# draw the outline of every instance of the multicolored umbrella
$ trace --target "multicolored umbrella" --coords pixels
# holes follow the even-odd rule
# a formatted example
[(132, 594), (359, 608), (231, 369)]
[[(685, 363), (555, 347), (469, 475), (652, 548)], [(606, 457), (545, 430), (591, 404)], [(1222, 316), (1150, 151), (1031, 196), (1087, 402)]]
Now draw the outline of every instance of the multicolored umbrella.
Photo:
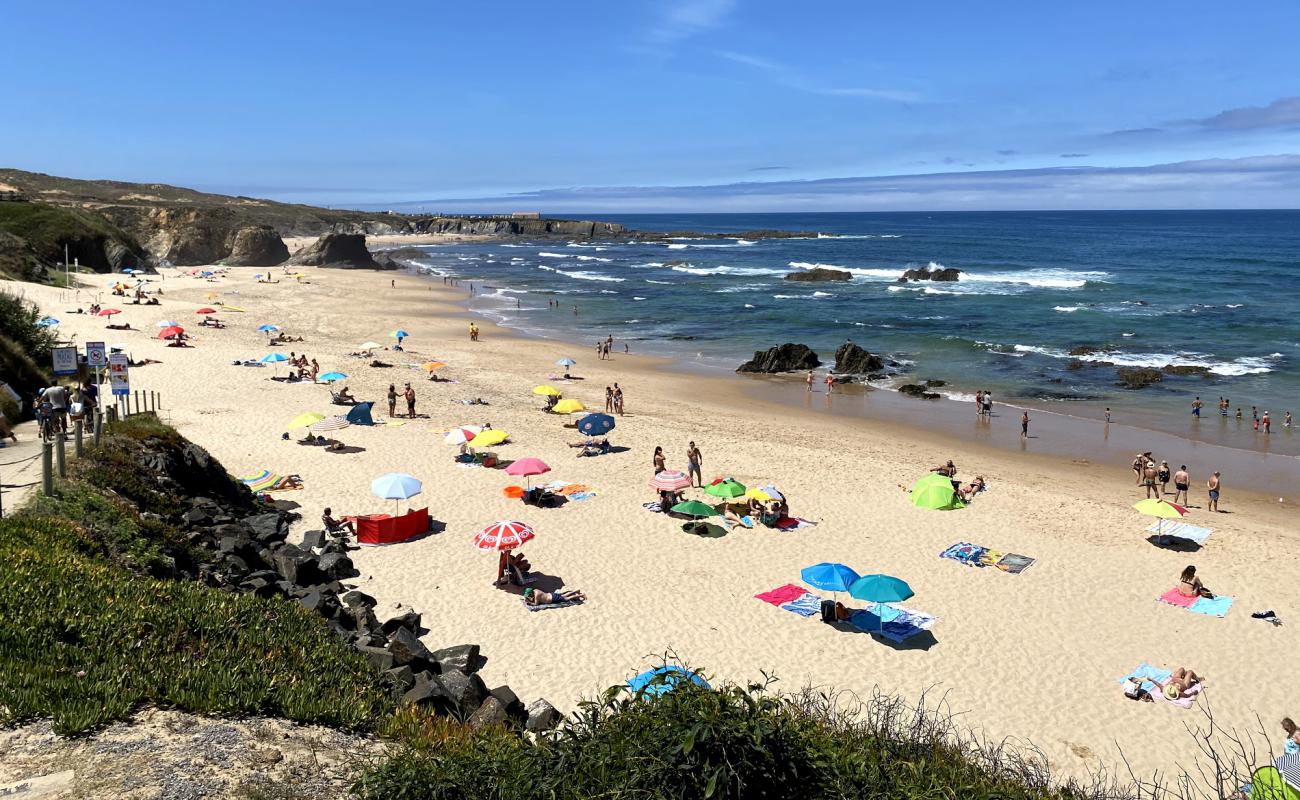
[(529, 525), (518, 521), (498, 521), (489, 525), (481, 532), (475, 536), (474, 544), (477, 549), (484, 551), (494, 551), (509, 550), (519, 547), (535, 537), (535, 532)]
[(468, 425), (466, 426), (460, 426), (452, 429), (444, 436), (444, 442), (455, 445), (468, 444), (483, 430), (478, 426)]
[(551, 409), (552, 413), (563, 414), (569, 414), (584, 411), (585, 407), (580, 401), (573, 399), (564, 399), (557, 402)]
[(746, 493), (746, 487), (733, 478), (727, 478), (718, 481), (710, 485), (705, 488), (705, 493), (709, 495), (723, 499), (729, 499), (739, 497)]
[(691, 479), (684, 472), (673, 470), (665, 470), (656, 474), (649, 482), (650, 488), (660, 491), (676, 491), (688, 488), (692, 485)]
[(1148, 498), (1133, 505), (1134, 509), (1145, 515), (1155, 517), (1159, 520), (1157, 527), (1157, 535), (1161, 535), (1164, 519), (1180, 519), (1189, 512), (1187, 508), (1167, 501), (1160, 498)]
[(609, 415), (601, 413), (592, 413), (580, 419), (577, 424), (577, 429), (582, 433), (589, 436), (603, 435), (615, 428), (616, 424), (615, 418)]
[(184, 329), (179, 326), (170, 326), (159, 331), (157, 338), (162, 339), (170, 339), (175, 338), (184, 333)]
[(311, 430), (318, 432), (322, 432), (342, 429), (347, 427), (351, 424), (344, 415), (332, 415), (311, 425)]

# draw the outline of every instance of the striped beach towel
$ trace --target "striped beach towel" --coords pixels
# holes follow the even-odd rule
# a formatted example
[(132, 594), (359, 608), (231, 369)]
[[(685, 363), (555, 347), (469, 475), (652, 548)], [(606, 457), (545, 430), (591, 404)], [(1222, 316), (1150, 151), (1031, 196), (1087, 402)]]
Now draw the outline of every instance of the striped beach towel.
[(1180, 521), (1160, 521), (1149, 526), (1146, 531), (1157, 535), (1162, 539), (1177, 538), (1187, 540), (1199, 544), (1204, 544), (1212, 533), (1213, 529), (1201, 527)]

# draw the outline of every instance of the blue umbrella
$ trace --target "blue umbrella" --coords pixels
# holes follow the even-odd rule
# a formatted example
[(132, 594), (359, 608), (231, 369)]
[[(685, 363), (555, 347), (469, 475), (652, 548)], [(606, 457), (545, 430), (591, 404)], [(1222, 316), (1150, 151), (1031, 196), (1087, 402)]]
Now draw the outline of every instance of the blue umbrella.
[(577, 429), (582, 433), (589, 436), (602, 435), (615, 428), (616, 424), (614, 417), (601, 413), (592, 413), (581, 418), (577, 424)]
[(422, 483), (416, 477), (403, 473), (388, 473), (372, 481), (372, 493), (381, 498), (394, 499), (396, 508), (396, 501), (409, 498), (420, 493), (422, 489)]
[(861, 577), (849, 587), (850, 596), (871, 602), (884, 603), (900, 602), (914, 596), (914, 592), (906, 582), (893, 576), (874, 574)]
[(55, 318), (47, 316), (39, 320), (36, 324), (42, 327), (51, 327), (59, 324), (59, 320)]
[(280, 330), (280, 326), (272, 324), (263, 324), (256, 330), (263, 332), (274, 332)]
[(391, 332), (391, 336), (395, 338), (401, 339), (409, 336), (409, 333), (404, 330), (399, 328)]
[(845, 565), (839, 563), (823, 562), (801, 570), (801, 580), (816, 588), (833, 592), (848, 591), (860, 578), (857, 572)]
[(331, 382), (344, 379), (348, 377), (346, 374), (335, 371), (328, 372), (320, 376), (320, 380), (327, 382)]
[(645, 696), (658, 696), (671, 691), (680, 683), (688, 679), (692, 682), (704, 688), (711, 688), (708, 682), (696, 673), (674, 665), (665, 665), (644, 672), (630, 679), (626, 685), (635, 693), (640, 693)]
[(557, 361), (556, 364), (561, 366), (568, 367), (576, 365), (576, 361), (566, 357), (567, 358), (562, 358)]
[(264, 363), (278, 363), (288, 361), (289, 357), (281, 353), (271, 353), (262, 357), (260, 361)]

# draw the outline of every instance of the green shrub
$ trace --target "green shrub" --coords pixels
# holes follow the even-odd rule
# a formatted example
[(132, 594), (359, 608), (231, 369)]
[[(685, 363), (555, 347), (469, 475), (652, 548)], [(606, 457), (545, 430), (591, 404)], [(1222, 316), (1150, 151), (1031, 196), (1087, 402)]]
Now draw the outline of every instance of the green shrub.
[[(37, 390), (47, 385), (50, 379), (51, 357), (56, 338), (53, 330), (36, 324), (43, 316), (37, 306), (19, 294), (8, 290), (0, 290), (0, 376), (26, 400)], [(8, 418), (16, 422), (17, 415)]]

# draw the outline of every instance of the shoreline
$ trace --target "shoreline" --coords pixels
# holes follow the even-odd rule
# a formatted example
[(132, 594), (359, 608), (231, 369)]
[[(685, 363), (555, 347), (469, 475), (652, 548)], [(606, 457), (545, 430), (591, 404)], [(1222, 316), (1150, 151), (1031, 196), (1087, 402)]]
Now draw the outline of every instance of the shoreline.
[[(1218, 724), (1250, 730), (1257, 712), (1270, 719), (1291, 702), (1281, 676), (1300, 654), (1293, 637), (1249, 617), (1255, 608), (1274, 608), (1283, 619), (1300, 613), (1290, 594), (1296, 568), (1294, 514), (1230, 488), (1208, 545), (1193, 556), (1150, 546), (1123, 473), (1108, 467), (1003, 450), (878, 420), (834, 417), (751, 396), (742, 381), (679, 373), (670, 359), (636, 354), (596, 362), (581, 348), (517, 333), (465, 312), (463, 291), (408, 274), (308, 268), (305, 283), (256, 284), (252, 268), (237, 268), (213, 283), (166, 270), (162, 308), (126, 305), (120, 318), (141, 331), (108, 334), (136, 356), (164, 362), (132, 371), (133, 388), (160, 391), (169, 421), (238, 476), (264, 469), (301, 474), (308, 488), (286, 495), (304, 516), (289, 538), (297, 542), (326, 505), (344, 514), (392, 509), (369, 493), (370, 479), (387, 471), (409, 471), (425, 482), (421, 498), (447, 531), (405, 544), (357, 551), (360, 585), (387, 613), (399, 602), (423, 611), (430, 641), (477, 641), (488, 658), (483, 680), (549, 699), (563, 710), (643, 668), (647, 655), (672, 650), (719, 681), (746, 682), (771, 671), (790, 691), (806, 684), (868, 694), (875, 687), (913, 699), (938, 685), (972, 731), (1033, 742), (1061, 775), (1120, 765), (1121, 747), (1141, 776), (1178, 762), (1190, 769), (1198, 751), (1183, 724), (1198, 725), (1200, 714), (1124, 700), (1117, 679), (1138, 663), (1191, 666), (1208, 675)], [(758, 602), (752, 595), (799, 579), (800, 568), (824, 560), (904, 577), (917, 593), (906, 605), (936, 615), (933, 643), (896, 649), (868, 636), (851, 635)], [(676, 522), (644, 511), (653, 445), (664, 444), (675, 468), (691, 438), (705, 453), (704, 476), (733, 475), (748, 486), (774, 481), (791, 497), (792, 511), (819, 524), (790, 534), (759, 528), (710, 539), (685, 535)], [(411, 380), (430, 419), (338, 431), (338, 439), (363, 451), (337, 455), (280, 440), (287, 420), (306, 410), (334, 412), (324, 385), (274, 383), (272, 369), (235, 367), (231, 361), (267, 353), (263, 322), (275, 322), (307, 340), (278, 348), (311, 353), (325, 370), (340, 369), (361, 398), (381, 398), (385, 385)], [(554, 510), (529, 509), (500, 493), (513, 480), (494, 470), (457, 468), (439, 431), (455, 424), (487, 422), (516, 434), (503, 457), (543, 456), (558, 479), (589, 484), (598, 496)], [(491, 584), (492, 559), (472, 549), (470, 535), (495, 518), (528, 520), (539, 532), (525, 552), (546, 576), (591, 598), (579, 608), (530, 615)], [(564, 419), (540, 413), (531, 386), (551, 380), (563, 355), (575, 357), (583, 380), (555, 384), (598, 410), (601, 387), (619, 380), (629, 407), (610, 439), (632, 451), (576, 460)], [(964, 511), (916, 510), (899, 488), (950, 456), (964, 479), (983, 473), (992, 487)], [(1237, 598), (1227, 619), (1201, 617), (1154, 601), (1187, 562), (1195, 562), (1214, 589)], [(211, 294), (248, 312), (222, 314), (227, 330), (197, 328), (194, 349), (170, 350), (152, 336), (155, 318), (188, 318)], [(1023, 575), (965, 568), (936, 555), (960, 540), (1038, 559)], [(399, 325), (413, 332), (405, 351), (381, 354), (395, 368), (373, 369), (346, 353)], [(105, 339), (102, 319), (67, 315), (59, 332), (78, 341)], [(442, 359), (452, 383), (414, 382), (425, 373), (404, 366)], [(57, 288), (32, 286), (26, 293), (56, 315), (63, 310)], [(1059, 665), (1068, 658), (1075, 704), (1060, 703)], [(468, 342), (467, 322), (478, 323), (483, 341)], [(458, 399), (485, 397), (490, 406), (461, 406)]]

